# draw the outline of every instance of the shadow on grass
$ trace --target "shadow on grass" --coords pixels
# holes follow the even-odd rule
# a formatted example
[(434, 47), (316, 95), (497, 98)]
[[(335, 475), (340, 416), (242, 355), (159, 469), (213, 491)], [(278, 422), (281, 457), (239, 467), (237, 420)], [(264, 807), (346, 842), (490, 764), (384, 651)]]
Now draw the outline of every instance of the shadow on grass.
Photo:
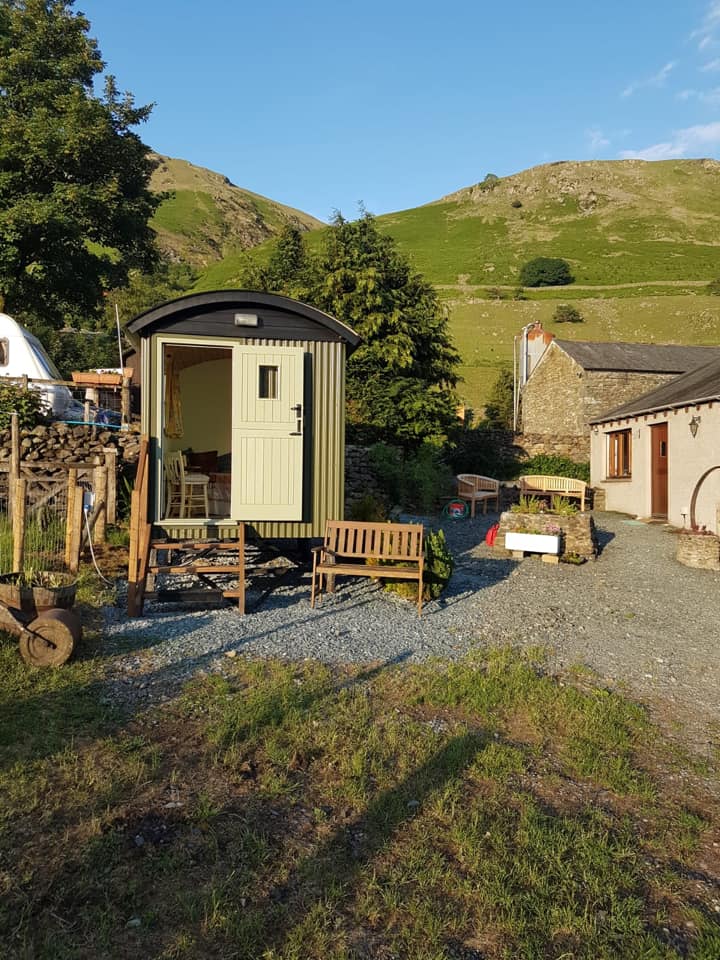
[(432, 795), (463, 774), (487, 743), (487, 738), (468, 733), (452, 739), (395, 787), (385, 791), (371, 801), (364, 813), (335, 832), (313, 855), (300, 860), (283, 885), (272, 888), (264, 902), (255, 903), (255, 909), (267, 918), (261, 946), (267, 951), (281, 951), (293, 930), (318, 906), (325, 903), (332, 891), (343, 890), (343, 899), (352, 899), (356, 880), (364, 867), (388, 845), (407, 822), (411, 821), (422, 809), (423, 805)]

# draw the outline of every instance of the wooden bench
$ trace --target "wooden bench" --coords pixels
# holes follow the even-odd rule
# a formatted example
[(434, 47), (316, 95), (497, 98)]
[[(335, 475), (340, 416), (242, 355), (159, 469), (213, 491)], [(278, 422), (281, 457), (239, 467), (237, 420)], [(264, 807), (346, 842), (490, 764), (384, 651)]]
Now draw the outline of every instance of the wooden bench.
[[(422, 524), (374, 523), (351, 521), (338, 521), (328, 520), (324, 541), (321, 546), (313, 548), (313, 571), (311, 597), (311, 607), (315, 606), (316, 584), (320, 595), (323, 588), (323, 578), (341, 575), (413, 579), (418, 581), (418, 615), (421, 615), (423, 594), (424, 532)], [(394, 561), (394, 565), (381, 565), (378, 561)]]
[(520, 477), (520, 496), (547, 495), (580, 499), (580, 508), (584, 513), (587, 486), (586, 482), (574, 478), (540, 475), (526, 475)]
[(488, 501), (495, 500), (495, 509), (499, 511), (500, 484), (498, 480), (486, 476), (471, 474), (461, 474), (456, 477), (458, 494), (459, 498), (470, 502), (471, 512), (471, 517), (475, 517), (475, 507), (477, 502), (483, 502), (483, 512), (487, 513)]

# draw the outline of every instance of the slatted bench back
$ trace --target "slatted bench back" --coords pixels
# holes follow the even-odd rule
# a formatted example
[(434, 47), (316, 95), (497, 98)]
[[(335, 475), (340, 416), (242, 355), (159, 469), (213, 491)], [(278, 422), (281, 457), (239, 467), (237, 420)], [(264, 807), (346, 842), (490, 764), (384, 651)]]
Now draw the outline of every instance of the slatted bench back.
[(368, 523), (357, 521), (328, 521), (326, 530), (325, 547), (341, 556), (347, 557), (401, 560), (420, 560), (423, 556), (423, 524)]
[(533, 488), (547, 492), (564, 492), (562, 491), (583, 493), (587, 485), (585, 482), (578, 479), (553, 476), (535, 475), (520, 476), (521, 486), (531, 489)]

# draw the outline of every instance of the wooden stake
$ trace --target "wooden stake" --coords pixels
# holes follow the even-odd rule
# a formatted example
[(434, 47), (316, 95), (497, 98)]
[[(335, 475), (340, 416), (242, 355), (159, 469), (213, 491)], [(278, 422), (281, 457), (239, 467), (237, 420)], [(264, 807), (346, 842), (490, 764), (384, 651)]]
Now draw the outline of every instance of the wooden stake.
[(12, 481), (13, 499), (12, 519), (13, 527), (13, 571), (22, 572), (24, 568), (24, 555), (25, 533), (27, 480), (23, 478), (16, 478)]
[(112, 525), (116, 523), (117, 485), (117, 451), (115, 447), (104, 448), (105, 458), (105, 463), (107, 478), (106, 505), (106, 517), (107, 523)]
[(68, 471), (67, 488), (66, 523), (65, 546), (65, 566), (69, 569), (71, 561), (72, 551), (72, 535), (74, 511), (74, 496), (77, 489), (77, 482), (78, 472), (76, 468), (72, 468)]
[(68, 568), (71, 572), (76, 573), (79, 567), (80, 551), (83, 523), (83, 488), (76, 484), (72, 498), (72, 510), (70, 544)]
[(124, 376), (122, 381), (121, 394), (121, 424), (129, 424), (131, 418), (130, 407), (130, 378)]
[(106, 508), (107, 500), (107, 467), (104, 465), (97, 465), (93, 472), (93, 484), (96, 514), (94, 526), (94, 537), (95, 543), (104, 543), (106, 536), (106, 520), (107, 512)]

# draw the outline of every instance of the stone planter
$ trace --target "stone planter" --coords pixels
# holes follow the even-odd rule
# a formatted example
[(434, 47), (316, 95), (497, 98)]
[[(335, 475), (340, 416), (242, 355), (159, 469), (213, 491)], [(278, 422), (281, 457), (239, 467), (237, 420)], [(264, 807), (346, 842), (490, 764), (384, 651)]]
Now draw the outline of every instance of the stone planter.
[(495, 548), (510, 550), (531, 549), (510, 546), (506, 539), (530, 529), (542, 529), (549, 526), (560, 529), (558, 555), (569, 554), (586, 559), (593, 559), (597, 554), (597, 543), (593, 519), (589, 512), (566, 515), (559, 515), (548, 513), (534, 514), (506, 511), (501, 514), (498, 532), (495, 542)]
[(505, 546), (508, 550), (527, 552), (536, 552), (544, 554), (558, 554), (560, 547), (560, 537), (557, 535), (515, 532), (508, 532), (505, 536)]
[(678, 533), (676, 559), (684, 565), (702, 569), (720, 570), (720, 538), (713, 534), (707, 532), (703, 533), (690, 530), (683, 530)]

